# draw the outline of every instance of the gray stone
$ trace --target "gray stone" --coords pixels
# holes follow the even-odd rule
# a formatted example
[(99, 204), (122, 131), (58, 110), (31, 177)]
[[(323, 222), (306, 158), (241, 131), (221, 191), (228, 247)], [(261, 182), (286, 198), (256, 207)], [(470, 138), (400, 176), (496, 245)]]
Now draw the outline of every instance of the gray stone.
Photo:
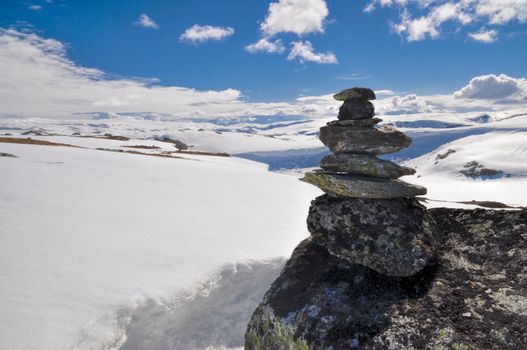
[(315, 199), (312, 203), (307, 221), (308, 228), (317, 243), (327, 248), (331, 254), (348, 261), (366, 266), (380, 273), (390, 276), (411, 276), (422, 270), (435, 256), (437, 243), (437, 238), (431, 222), (426, 213), (425, 208), (414, 199), (403, 198), (393, 199), (340, 199), (324, 195)]
[(375, 100), (376, 98), (374, 91), (368, 88), (354, 87), (355, 88), (346, 89), (334, 95), (333, 96), (335, 100), (341, 101), (345, 101), (351, 99), (356, 99)]
[[(428, 211), (439, 229), (442, 248), (438, 255), (439, 264), (428, 266), (416, 275), (409, 277), (389, 277), (357, 264), (353, 264), (332, 255), (312, 239), (302, 242), (295, 250), (290, 260), (267, 292), (262, 302), (253, 315), (246, 332), (245, 345), (247, 350), (276, 349), (359, 349), (368, 350), (391, 349), (439, 349), (446, 350), (493, 349), (508, 350), (527, 349), (526, 315), (527, 285), (518, 283), (516, 277), (527, 273), (527, 211), (469, 210), (439, 208)], [(470, 311), (471, 318), (462, 317)]]
[(346, 100), (340, 108), (339, 110), (338, 119), (341, 120), (352, 120), (372, 118), (375, 114), (373, 105), (370, 101), (359, 99), (353, 99), (349, 100)]
[(426, 188), (416, 185), (411, 184), (398, 180), (385, 179), (372, 177), (363, 177), (344, 175), (332, 174), (314, 171), (305, 173), (301, 180), (314, 185), (318, 187), (328, 194), (334, 197), (351, 198), (373, 198), (384, 199), (405, 197), (407, 198), (427, 194)]
[(329, 155), (323, 158), (320, 163), (321, 168), (327, 171), (339, 173), (345, 173), (350, 174), (371, 176), (385, 178), (395, 179), (402, 176), (415, 174), (415, 170), (411, 168), (402, 166), (387, 160), (381, 160), (374, 156), (366, 154), (354, 154), (340, 153), (342, 154)]
[(368, 118), (370, 119), (366, 119), (344, 120), (337, 120), (331, 121), (326, 124), (329, 126), (349, 126), (362, 127), (373, 126), (383, 121), (379, 118)]
[(385, 154), (393, 153), (407, 147), (411, 144), (411, 138), (398, 131), (391, 127), (383, 126), (378, 128), (362, 127), (324, 126), (320, 128), (320, 140), (334, 153), (362, 153)]

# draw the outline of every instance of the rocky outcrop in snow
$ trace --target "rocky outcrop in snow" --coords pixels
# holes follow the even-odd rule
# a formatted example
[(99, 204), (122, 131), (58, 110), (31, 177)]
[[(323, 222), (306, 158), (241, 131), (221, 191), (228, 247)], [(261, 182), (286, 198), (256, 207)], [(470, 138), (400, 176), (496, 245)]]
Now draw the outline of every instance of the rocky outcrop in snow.
[[(496, 212), (445, 210), (428, 211), (413, 197), (426, 193), (426, 189), (396, 179), (412, 170), (387, 161), (376, 159), (376, 155), (394, 152), (409, 145), (412, 139), (393, 129), (375, 128), (369, 100), (376, 98), (372, 90), (354, 87), (335, 95), (336, 100), (345, 100), (339, 115), (339, 120), (321, 128), (321, 140), (336, 154), (328, 156), (321, 162), (322, 169), (307, 173), (302, 180), (315, 185), (327, 193), (312, 201), (307, 221), (311, 237), (300, 244), (252, 317), (246, 332), (245, 349), (354, 349), (517, 349), (526, 347), (525, 325), (527, 321), (527, 271), (524, 266), (527, 261), (527, 212)], [(347, 121), (371, 120), (359, 126)]]
[(246, 349), (403, 349), (456, 350), (487, 349), (514, 350), (527, 348), (527, 229), (527, 210), (519, 211), (469, 210), (440, 208), (430, 210), (429, 214), (437, 224), (441, 247), (436, 263), (429, 265), (415, 275), (408, 277), (389, 277), (356, 263), (352, 263), (331, 253), (314, 238), (307, 239), (298, 246), (278, 279), (274, 282), (250, 321), (246, 334)]

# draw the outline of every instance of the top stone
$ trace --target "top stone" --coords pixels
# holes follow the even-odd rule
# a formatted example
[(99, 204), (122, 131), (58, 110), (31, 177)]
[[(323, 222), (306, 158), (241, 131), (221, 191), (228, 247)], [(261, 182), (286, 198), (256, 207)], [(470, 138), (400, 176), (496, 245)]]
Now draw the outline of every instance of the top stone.
[(374, 91), (368, 88), (354, 87), (355, 88), (346, 89), (334, 95), (333, 96), (335, 100), (340, 101), (345, 101), (351, 99), (356, 99), (375, 100), (376, 98)]

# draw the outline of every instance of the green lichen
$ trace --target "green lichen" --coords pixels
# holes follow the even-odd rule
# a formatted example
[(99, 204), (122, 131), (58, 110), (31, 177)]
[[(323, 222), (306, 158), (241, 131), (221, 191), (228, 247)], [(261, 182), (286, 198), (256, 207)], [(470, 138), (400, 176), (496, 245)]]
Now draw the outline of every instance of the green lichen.
[(456, 343), (452, 344), (452, 349), (455, 350), (469, 350), (470, 348), (467, 344), (463, 343)]
[(276, 318), (270, 307), (259, 307), (255, 312), (249, 324), (248, 329), (245, 335), (245, 349), (250, 350), (266, 350), (270, 349), (283, 350), (310, 350), (307, 342), (303, 339), (294, 339), (293, 331), (285, 324)]

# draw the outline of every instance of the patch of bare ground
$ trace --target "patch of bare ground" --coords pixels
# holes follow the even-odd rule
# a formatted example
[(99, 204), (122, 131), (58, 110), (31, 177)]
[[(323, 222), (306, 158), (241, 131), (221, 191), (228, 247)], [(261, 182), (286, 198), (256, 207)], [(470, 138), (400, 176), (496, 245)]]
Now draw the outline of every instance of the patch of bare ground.
[(81, 147), (69, 144), (58, 143), (42, 140), (37, 140), (29, 138), (25, 138), (5, 137), (0, 137), (0, 143), (5, 143), (26, 144), (36, 145), (55, 146), (72, 147), (79, 148), (83, 148)]
[(15, 154), (14, 156), (13, 154), (0, 152), (0, 157), (3, 157), (16, 158)]
[(162, 148), (154, 145), (148, 146), (150, 145), (136, 145), (124, 146), (124, 145), (120, 147), (122, 147), (129, 148), (140, 149), (144, 149), (155, 150), (160, 149)]
[(96, 150), (113, 152), (120, 153), (124, 153), (141, 155), (158, 157), (167, 158), (180, 159), (184, 159), (184, 158), (163, 153), (148, 153), (132, 150), (113, 149), (107, 148), (96, 148)]
[(128, 141), (131, 139), (130, 138), (123, 136), (116, 135), (110, 134), (108, 133), (101, 136), (95, 135), (81, 135), (78, 133), (73, 133), (72, 136), (84, 138), (89, 138), (104, 139), (122, 141)]
[(166, 152), (164, 153), (177, 154), (185, 154), (196, 155), (211, 156), (226, 157), (230, 157), (231, 155), (227, 153), (219, 152), (214, 152), (196, 151), (184, 150), (181, 150), (177, 151)]

